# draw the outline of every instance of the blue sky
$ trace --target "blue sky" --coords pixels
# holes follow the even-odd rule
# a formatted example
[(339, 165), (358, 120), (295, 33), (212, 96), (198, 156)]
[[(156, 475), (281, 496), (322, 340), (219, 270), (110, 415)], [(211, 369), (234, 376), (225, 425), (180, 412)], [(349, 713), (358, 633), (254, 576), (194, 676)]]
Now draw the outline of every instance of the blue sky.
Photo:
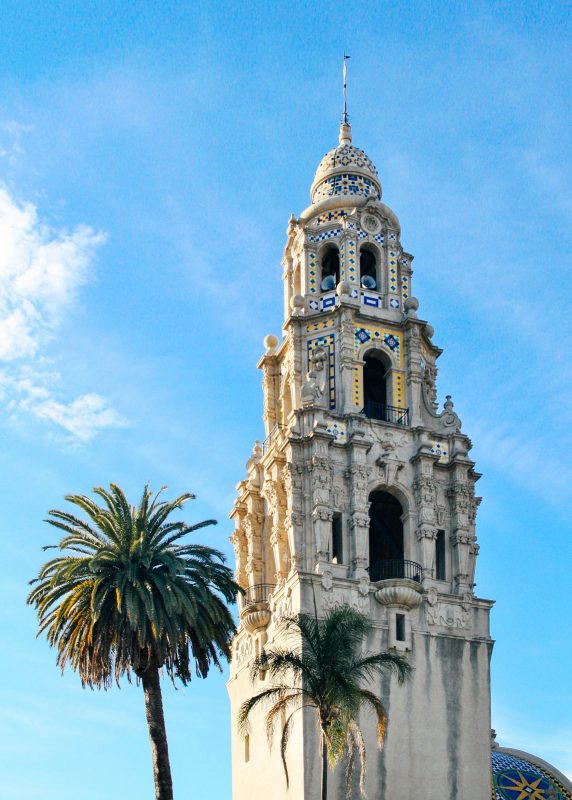
[[(189, 519), (219, 518), (202, 536), (230, 554), (228, 510), (254, 439), (261, 436), (261, 389), (255, 365), (264, 335), (281, 330), (282, 298), (280, 261), (288, 216), (306, 207), (314, 169), (336, 140), (340, 106), (340, 60), (344, 49), (351, 54), (349, 106), (355, 141), (378, 165), (386, 201), (401, 219), (403, 246), (416, 256), (413, 289), (444, 353), (440, 361), (440, 401), (451, 392), (482, 476), (477, 592), (498, 601), (493, 611), (493, 724), (502, 743), (534, 751), (572, 776), (570, 572), (572, 532), (570, 520), (572, 371), (570, 336), (572, 206), (570, 5), (563, 2), (359, 3), (318, 6), (300, 3), (4, 2), (0, 11), (0, 464), (4, 512), (0, 523), (2, 640), (0, 718), (5, 740), (1, 752), (0, 795), (7, 800), (93, 800), (151, 796), (152, 782), (142, 693), (135, 685), (98, 693), (82, 690), (75, 674), (59, 675), (52, 651), (35, 636), (34, 614), (24, 605), (28, 582), (42, 561), (41, 546), (54, 538), (42, 519), (65, 495), (114, 480), (136, 495), (145, 481), (199, 495), (187, 513)], [(229, 719), (223, 676), (214, 675), (183, 690), (164, 689), (176, 792), (181, 796), (230, 798)]]

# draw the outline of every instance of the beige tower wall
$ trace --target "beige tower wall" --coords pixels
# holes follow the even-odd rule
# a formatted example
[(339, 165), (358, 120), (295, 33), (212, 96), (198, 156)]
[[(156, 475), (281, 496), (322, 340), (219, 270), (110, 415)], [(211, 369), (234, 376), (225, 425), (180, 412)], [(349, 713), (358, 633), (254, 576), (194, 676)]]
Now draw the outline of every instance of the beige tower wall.
[[(375, 687), (389, 709), (389, 729), (382, 753), (377, 752), (373, 719), (362, 719), (368, 756), (367, 795), (374, 800), (489, 800), (491, 791), (490, 744), (489, 614), (492, 602), (475, 597), (477, 483), (479, 476), (469, 455), (472, 445), (448, 396), (441, 411), (437, 405), (437, 360), (442, 351), (433, 342), (433, 327), (417, 316), (418, 302), (411, 296), (412, 256), (401, 248), (399, 221), (380, 199), (381, 189), (373, 163), (352, 144), (346, 130), (342, 145), (322, 159), (314, 185), (312, 206), (289, 222), (283, 264), (285, 310), (282, 340), (268, 336), (259, 366), (263, 374), (265, 443), (254, 445), (233, 511), (237, 579), (247, 594), (239, 601), (240, 625), (234, 642), (229, 689), (232, 716), (233, 800), (320, 800), (319, 740), (313, 711), (300, 712), (287, 750), (292, 786), (286, 790), (276, 735), (273, 749), (268, 747), (263, 714), (252, 716), (249, 761), (235, 723), (239, 705), (266, 684), (250, 681), (249, 666), (262, 648), (282, 644), (280, 621), (283, 614), (313, 613), (314, 597), (319, 615), (336, 604), (348, 603), (367, 615), (375, 629), (368, 650), (392, 649), (405, 655), (414, 667), (412, 680), (402, 687), (386, 677)], [(377, 492), (385, 492), (401, 505), (398, 522), (404, 531), (401, 555), (373, 556), (369, 546), (371, 506)], [(384, 365), (385, 396), (381, 409), (366, 406), (366, 365), (372, 356)], [(360, 254), (366, 250), (375, 258), (375, 288), (365, 287), (360, 274)], [(333, 247), (339, 257), (336, 289), (321, 284)], [(342, 766), (331, 777), (331, 798), (345, 797)], [(341, 520), (343, 554), (334, 558), (333, 520)], [(376, 572), (376, 566), (397, 562), (404, 567), (392, 573)], [(397, 634), (397, 615), (402, 616), (404, 635)]]

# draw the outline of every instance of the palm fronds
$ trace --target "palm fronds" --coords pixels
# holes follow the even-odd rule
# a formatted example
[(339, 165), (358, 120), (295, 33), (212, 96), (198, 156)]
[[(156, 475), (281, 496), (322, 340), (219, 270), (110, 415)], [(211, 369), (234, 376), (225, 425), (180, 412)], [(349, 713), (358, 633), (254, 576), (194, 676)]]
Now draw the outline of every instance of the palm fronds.
[(382, 746), (387, 724), (387, 714), (382, 701), (366, 684), (385, 671), (394, 674), (400, 684), (409, 677), (412, 669), (406, 659), (396, 653), (384, 652), (362, 654), (364, 643), (374, 630), (368, 618), (348, 605), (339, 605), (330, 610), (321, 619), (316, 615), (300, 614), (283, 618), (281, 634), (286, 645), (270, 647), (252, 663), (251, 676), (253, 680), (264, 674), (275, 682), (241, 704), (238, 716), (239, 732), (247, 734), (250, 715), (258, 708), (266, 710), (266, 725), (269, 741), (273, 739), (276, 719), (283, 718), (280, 749), (287, 785), (289, 781), (285, 755), (294, 714), (305, 706), (315, 709), (324, 756), (332, 768), (347, 755), (346, 781), (348, 798), (356, 762), (360, 763), (360, 788), (362, 792), (365, 772), (365, 745), (358, 721), (360, 711), (369, 709), (375, 714), (377, 721), (378, 746)]
[(138, 505), (131, 507), (121, 487), (111, 483), (110, 488), (96, 487), (94, 493), (100, 502), (86, 495), (67, 495), (66, 500), (83, 512), (84, 518), (69, 511), (51, 510), (47, 522), (64, 534), (57, 547), (62, 554), (48, 561), (40, 570), (28, 598), (28, 603), (37, 609), (40, 633), (45, 633), (50, 644), (57, 649), (57, 661), (63, 670), (67, 664), (79, 672), (84, 685), (106, 688), (123, 675), (140, 675), (150, 666), (164, 668), (172, 679), (177, 676), (184, 684), (190, 681), (193, 669), (204, 678), (212, 664), (220, 667), (221, 659), (229, 657), (231, 640), (235, 627), (226, 603), (234, 601), (238, 588), (222, 554), (217, 549), (182, 541), (185, 536), (217, 522), (208, 520), (192, 525), (170, 519), (174, 511), (182, 508), (194, 495), (185, 493), (171, 501), (162, 499), (163, 488), (154, 495), (146, 484)]

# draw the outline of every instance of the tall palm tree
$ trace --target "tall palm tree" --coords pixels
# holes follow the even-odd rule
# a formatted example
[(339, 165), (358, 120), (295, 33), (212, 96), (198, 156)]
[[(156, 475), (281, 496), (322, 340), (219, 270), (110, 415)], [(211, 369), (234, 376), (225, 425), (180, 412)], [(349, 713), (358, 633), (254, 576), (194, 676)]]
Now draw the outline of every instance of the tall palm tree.
[(187, 684), (192, 678), (192, 661), (198, 676), (205, 678), (212, 663), (220, 668), (220, 657), (230, 658), (230, 641), (236, 627), (226, 604), (234, 601), (238, 588), (221, 552), (209, 547), (181, 542), (184, 536), (217, 521), (209, 519), (194, 525), (170, 520), (171, 514), (195, 496), (188, 492), (167, 503), (145, 486), (138, 506), (130, 506), (122, 489), (113, 483), (108, 490), (98, 486), (92, 491), (103, 501), (102, 505), (87, 495), (69, 495), (64, 498), (85, 513), (87, 520), (66, 511), (50, 510), (48, 522), (65, 533), (56, 547), (65, 552), (42, 566), (27, 602), (38, 610), (39, 635), (45, 631), (49, 644), (57, 648), (57, 663), (63, 670), (68, 662), (80, 675), (83, 685), (106, 689), (125, 674), (130, 681), (132, 673), (142, 682), (152, 754), (156, 800), (172, 800), (173, 793), (160, 683), (160, 669)]
[(363, 795), (365, 771), (365, 744), (358, 720), (360, 711), (367, 708), (373, 711), (377, 719), (378, 744), (381, 748), (386, 729), (387, 715), (380, 697), (363, 685), (382, 672), (388, 670), (396, 675), (401, 684), (410, 674), (412, 668), (403, 657), (393, 653), (383, 652), (363, 654), (364, 641), (373, 629), (369, 619), (345, 603), (329, 610), (321, 620), (317, 615), (300, 614), (283, 618), (282, 624), (289, 646), (269, 648), (256, 659), (251, 669), (251, 679), (268, 675), (273, 679), (273, 685), (261, 691), (241, 705), (238, 716), (239, 731), (245, 736), (248, 731), (250, 714), (255, 708), (266, 707), (266, 730), (271, 744), (277, 719), (283, 719), (280, 750), (287, 786), (289, 781), (286, 759), (286, 751), (295, 713), (303, 708), (315, 708), (321, 744), (322, 778), (321, 800), (327, 800), (328, 762), (333, 767), (347, 754), (346, 787), (349, 798), (356, 757), (360, 762), (360, 790)]

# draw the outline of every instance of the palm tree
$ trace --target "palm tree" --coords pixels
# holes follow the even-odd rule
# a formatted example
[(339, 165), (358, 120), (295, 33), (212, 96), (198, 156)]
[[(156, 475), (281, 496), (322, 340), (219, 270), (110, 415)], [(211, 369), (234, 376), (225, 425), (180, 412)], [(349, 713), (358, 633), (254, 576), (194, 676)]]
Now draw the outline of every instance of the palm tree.
[(328, 761), (333, 768), (347, 753), (346, 786), (349, 798), (356, 757), (360, 759), (360, 790), (362, 794), (365, 774), (365, 746), (358, 720), (360, 710), (368, 708), (377, 716), (378, 744), (381, 748), (386, 728), (387, 714), (380, 698), (362, 685), (387, 669), (396, 675), (401, 684), (410, 674), (412, 668), (402, 656), (387, 652), (362, 654), (364, 640), (373, 629), (369, 619), (345, 603), (331, 608), (321, 620), (317, 615), (300, 614), (283, 618), (282, 624), (285, 635), (291, 646), (269, 648), (256, 659), (251, 669), (251, 679), (268, 675), (276, 682), (243, 703), (238, 714), (239, 731), (245, 736), (248, 731), (250, 714), (256, 707), (267, 707), (266, 726), (269, 742), (273, 739), (275, 723), (278, 718), (284, 720), (279, 748), (288, 786), (289, 780), (286, 758), (286, 751), (295, 712), (303, 708), (315, 708), (321, 744), (322, 778), (322, 800), (327, 800)]
[(154, 496), (146, 484), (138, 506), (130, 506), (122, 489), (113, 483), (108, 490), (97, 486), (93, 491), (103, 502), (102, 506), (87, 495), (68, 495), (65, 499), (83, 511), (87, 520), (65, 511), (50, 510), (48, 522), (65, 533), (56, 548), (66, 552), (43, 565), (27, 601), (38, 610), (39, 635), (45, 631), (49, 644), (57, 648), (57, 662), (63, 671), (67, 663), (80, 674), (83, 686), (107, 688), (125, 674), (130, 681), (133, 672), (143, 687), (152, 754), (156, 800), (172, 800), (173, 793), (160, 683), (160, 669), (187, 684), (192, 678), (192, 661), (197, 675), (205, 678), (212, 663), (220, 668), (220, 657), (230, 658), (230, 641), (236, 628), (226, 603), (234, 602), (238, 588), (221, 552), (209, 547), (181, 542), (185, 535), (217, 522), (209, 519), (194, 525), (169, 520), (172, 513), (195, 496), (186, 492), (170, 502), (160, 499), (161, 491)]

